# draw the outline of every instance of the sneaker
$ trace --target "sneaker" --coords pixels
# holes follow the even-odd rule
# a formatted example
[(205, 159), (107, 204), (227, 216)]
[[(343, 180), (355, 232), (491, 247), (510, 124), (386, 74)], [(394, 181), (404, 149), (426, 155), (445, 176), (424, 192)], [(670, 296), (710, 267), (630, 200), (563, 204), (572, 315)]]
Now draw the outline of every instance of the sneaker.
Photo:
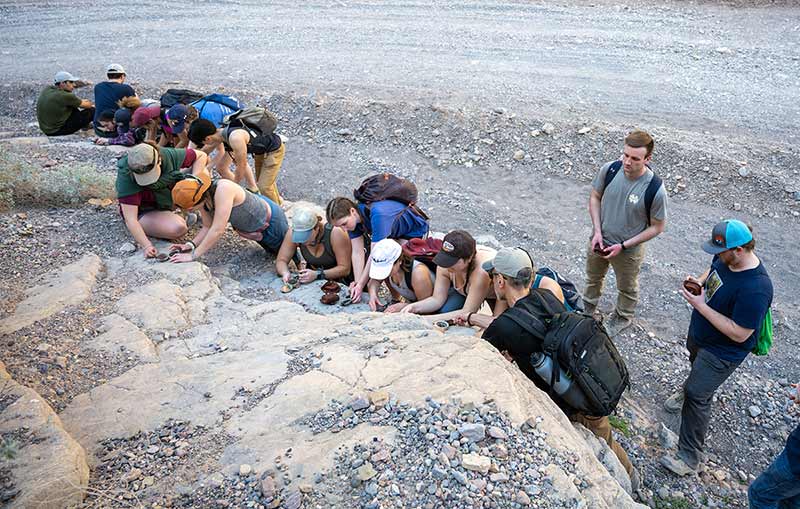
[(606, 329), (610, 337), (614, 337), (618, 335), (618, 334), (632, 325), (632, 319), (628, 318), (622, 317), (615, 313), (611, 317), (606, 323)]
[(683, 389), (680, 389), (667, 398), (662, 405), (667, 412), (675, 414), (681, 412), (685, 397)]
[(676, 456), (666, 455), (660, 459), (660, 464), (673, 473), (679, 476), (686, 476), (697, 472), (696, 468), (692, 468), (683, 460)]

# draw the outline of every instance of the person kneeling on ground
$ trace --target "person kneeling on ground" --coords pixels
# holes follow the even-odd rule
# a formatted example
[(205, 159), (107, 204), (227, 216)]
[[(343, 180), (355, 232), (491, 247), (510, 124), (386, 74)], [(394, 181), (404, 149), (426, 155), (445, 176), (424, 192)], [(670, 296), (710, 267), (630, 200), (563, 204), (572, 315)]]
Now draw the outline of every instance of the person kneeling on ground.
[[(800, 508), (800, 423), (789, 436), (785, 448), (772, 463), (750, 486), (748, 493), (750, 509), (795, 509)], [(790, 397), (796, 404), (800, 406), (800, 383), (794, 385), (796, 393)]]
[[(238, 120), (229, 125), (219, 129), (209, 120), (200, 118), (192, 122), (188, 134), (189, 140), (209, 154), (216, 149), (217, 153), (213, 160), (213, 167), (224, 178), (238, 183), (245, 182), (248, 190), (261, 193), (280, 205), (283, 201), (276, 184), (277, 177), (285, 155), (285, 146), (280, 136), (276, 133), (260, 134), (245, 126)], [(247, 154), (253, 154), (255, 165), (255, 174), (250, 167)], [(235, 173), (230, 171), (231, 162), (235, 163)]]
[[(534, 335), (504, 313), (507, 308), (519, 307), (537, 317), (541, 317), (545, 309), (556, 310), (560, 313), (568, 312), (562, 302), (548, 290), (542, 289), (531, 290), (531, 283), (534, 273), (531, 259), (527, 252), (519, 248), (503, 248), (493, 257), (482, 264), (482, 269), (490, 275), (495, 294), (498, 300), (504, 303), (504, 312), (495, 317), (487, 315), (461, 311), (456, 318), (456, 322), (463, 325), (476, 326), (485, 329), (482, 337), (500, 351), (504, 357), (516, 363), (518, 367), (537, 387), (549, 393), (548, 383), (538, 376), (531, 362), (531, 356), (535, 353), (543, 353), (543, 338)], [(633, 491), (637, 491), (639, 487), (639, 477), (625, 451), (613, 437), (608, 417), (597, 417), (585, 415), (568, 406), (558, 395), (553, 394), (552, 399), (558, 405), (571, 421), (579, 423), (607, 442), (630, 477)]]
[(73, 92), (80, 79), (63, 70), (54, 76), (54, 84), (44, 89), (37, 100), (37, 118), (40, 129), (46, 136), (57, 136), (68, 135), (91, 126), (95, 111), (93, 104), (88, 100), (77, 97)]
[(385, 308), (385, 312), (392, 313), (400, 311), (410, 303), (420, 301), (432, 296), (435, 278), (435, 273), (425, 263), (415, 260), (403, 251), (402, 246), (396, 241), (392, 239), (383, 239), (375, 244), (370, 254), (370, 268), (369, 272), (370, 280), (368, 285), (369, 299), (369, 308), (375, 312), (380, 304), (378, 293), (381, 283), (385, 282), (394, 301)]
[(285, 214), (279, 205), (264, 196), (250, 192), (230, 180), (221, 179), (212, 181), (209, 174), (205, 173), (177, 183), (172, 190), (173, 202), (184, 210), (199, 211), (202, 221), (202, 227), (193, 240), (183, 244), (173, 244), (170, 249), (181, 251), (171, 256), (171, 261), (177, 263), (197, 260), (209, 251), (218, 241), (225, 232), (229, 222), (237, 233), (243, 238), (255, 241), (270, 253), (277, 253), (288, 230), (288, 224)]
[(151, 143), (143, 143), (132, 148), (117, 163), (116, 191), (121, 213), (129, 230), (138, 244), (143, 248), (145, 257), (154, 257), (159, 253), (147, 237), (151, 236), (166, 239), (175, 239), (185, 235), (188, 229), (185, 220), (179, 215), (173, 212), (174, 206), (170, 189), (187, 176), (181, 168), (191, 168), (191, 174), (206, 174), (207, 155), (192, 149), (182, 149), (160, 148)]
[(292, 275), (288, 264), (296, 258), (298, 247), (306, 267), (298, 272), (300, 283), (309, 283), (315, 280), (337, 280), (348, 283), (352, 280), (351, 251), (351, 242), (346, 232), (340, 228), (324, 223), (321, 217), (308, 207), (297, 207), (292, 218), (291, 226), (284, 237), (276, 261), (276, 273), (287, 283)]
[(450, 320), (463, 313), (477, 312), (486, 300), (496, 314), (504, 310), (506, 306), (497, 301), (489, 275), (482, 267), (482, 263), (494, 257), (496, 250), (483, 246), (478, 246), (475, 240), (467, 231), (455, 230), (444, 236), (442, 247), (433, 260), (437, 267), (433, 295), (427, 298), (407, 305), (402, 311), (406, 313), (426, 314), (439, 313), (428, 318), (433, 321)]
[(326, 208), (326, 216), (329, 223), (342, 228), (348, 232), (352, 242), (352, 261), (355, 280), (350, 286), (350, 296), (353, 303), (361, 302), (362, 293), (368, 282), (370, 259), (366, 256), (374, 244), (386, 238), (397, 239), (401, 242), (413, 238), (422, 238), (428, 235), (428, 221), (414, 212), (412, 207), (394, 200), (379, 200), (368, 205), (361, 203), (357, 204), (345, 197), (336, 197), (329, 202)]
[(112, 137), (99, 137), (94, 140), (94, 143), (100, 145), (112, 145), (133, 146), (135, 142), (134, 132), (125, 127), (127, 117), (128, 124), (130, 120), (130, 113), (125, 109), (120, 109), (115, 112), (110, 110), (103, 111), (97, 118), (99, 123), (104, 131), (109, 132), (116, 131), (116, 136)]

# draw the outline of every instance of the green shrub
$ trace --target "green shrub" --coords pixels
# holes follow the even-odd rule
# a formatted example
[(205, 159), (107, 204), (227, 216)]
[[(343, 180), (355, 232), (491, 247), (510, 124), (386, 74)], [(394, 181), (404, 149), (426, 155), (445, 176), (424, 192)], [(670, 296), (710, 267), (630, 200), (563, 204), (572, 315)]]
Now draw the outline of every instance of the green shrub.
[(618, 416), (611, 414), (613, 415), (609, 415), (609, 424), (615, 429), (623, 435), (629, 437), (633, 435), (633, 433), (629, 426), (628, 422), (624, 419)]
[(73, 205), (84, 202), (90, 198), (114, 198), (114, 173), (101, 173), (97, 167), (88, 163), (78, 163), (48, 168), (33, 165), (20, 160), (13, 154), (4, 149), (0, 149), (0, 211), (22, 206), (60, 206)]

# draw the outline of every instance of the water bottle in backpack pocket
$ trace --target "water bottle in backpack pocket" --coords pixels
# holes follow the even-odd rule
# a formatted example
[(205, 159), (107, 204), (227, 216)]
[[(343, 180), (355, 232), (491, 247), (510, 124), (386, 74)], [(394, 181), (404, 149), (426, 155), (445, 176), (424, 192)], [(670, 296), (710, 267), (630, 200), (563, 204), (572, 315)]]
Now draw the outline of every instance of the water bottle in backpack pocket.
[(545, 382), (550, 384), (551, 380), (555, 380), (551, 388), (563, 401), (573, 408), (578, 409), (586, 408), (588, 405), (586, 398), (582, 390), (560, 366), (557, 366), (558, 371), (558, 375), (554, 376), (553, 372), (554, 364), (552, 358), (540, 352), (536, 352), (531, 355), (531, 363), (538, 376)]

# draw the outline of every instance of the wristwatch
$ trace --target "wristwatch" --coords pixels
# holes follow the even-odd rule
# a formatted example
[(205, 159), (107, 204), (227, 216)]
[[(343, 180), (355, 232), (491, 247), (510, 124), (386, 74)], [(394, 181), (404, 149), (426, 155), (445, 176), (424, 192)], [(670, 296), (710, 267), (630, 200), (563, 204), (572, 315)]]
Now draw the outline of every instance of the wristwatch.
[(626, 241), (622, 241), (621, 243), (621, 247), (622, 251), (626, 250), (626, 247), (624, 243)]
[(324, 279), (324, 269), (320, 268), (321, 269), (317, 269), (317, 279)]

